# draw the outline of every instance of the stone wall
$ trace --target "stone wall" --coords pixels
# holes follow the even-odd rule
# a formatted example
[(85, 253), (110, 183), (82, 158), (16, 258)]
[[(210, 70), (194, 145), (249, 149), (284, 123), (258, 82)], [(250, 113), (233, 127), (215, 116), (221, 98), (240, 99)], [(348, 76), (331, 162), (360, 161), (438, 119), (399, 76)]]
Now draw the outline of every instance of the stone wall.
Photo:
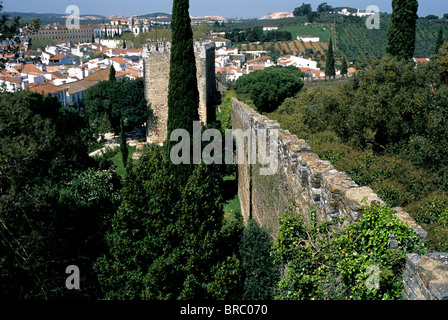
[[(262, 166), (258, 164), (238, 164), (238, 171), (239, 195), (243, 217), (247, 220), (251, 217), (255, 218), (259, 223), (267, 227), (275, 238), (278, 228), (278, 218), (283, 215), (288, 206), (293, 205), (297, 212), (309, 212), (311, 207), (316, 208), (317, 221), (330, 221), (335, 218), (343, 218), (343, 227), (359, 219), (365, 206), (373, 203), (385, 204), (371, 188), (357, 185), (346, 173), (337, 171), (329, 161), (322, 160), (313, 152), (305, 141), (292, 134), (287, 130), (283, 130), (277, 122), (257, 113), (251, 108), (234, 98), (232, 114), (232, 125), (233, 129), (247, 130), (253, 127), (255, 135), (262, 131), (269, 132), (273, 130), (278, 130), (278, 171), (272, 175), (260, 175), (259, 171)], [(424, 238), (426, 232), (405, 212), (400, 209), (400, 218), (412, 224)]]
[[(147, 142), (161, 144), (166, 140), (167, 130), (168, 106), (168, 92), (170, 65), (171, 42), (159, 42), (145, 45), (143, 49), (144, 65), (145, 93), (145, 97), (150, 105), (153, 112), (153, 117), (149, 119), (147, 127)], [(198, 111), (200, 117), (200, 121), (206, 124), (214, 121), (215, 112), (216, 86), (214, 57), (215, 59), (215, 48), (213, 42), (195, 42), (194, 47), (196, 60), (198, 87), (200, 101)]]
[(406, 266), (403, 275), (403, 281), (404, 285), (403, 296), (405, 300), (448, 300), (448, 253), (432, 253), (422, 256), (415, 254), (408, 254), (406, 257)]
[[(279, 226), (278, 220), (290, 206), (297, 212), (309, 212), (311, 207), (315, 208), (318, 221), (331, 221), (335, 218), (342, 218), (341, 228), (360, 219), (365, 206), (374, 203), (386, 205), (370, 187), (358, 186), (346, 173), (337, 171), (330, 162), (322, 160), (312, 151), (306, 142), (286, 130), (282, 130), (277, 122), (257, 113), (251, 108), (234, 98), (232, 113), (232, 129), (240, 129), (244, 131), (251, 129), (251, 134), (256, 136), (262, 132), (267, 132), (278, 131), (278, 141), (265, 140), (267, 150), (272, 143), (276, 143), (278, 147), (278, 169), (273, 175), (260, 175), (260, 169), (263, 165), (247, 163), (238, 164), (238, 194), (241, 206), (241, 210), (245, 221), (252, 217), (261, 225), (267, 228), (274, 239), (277, 235)], [(448, 259), (435, 259), (436, 255), (429, 255), (421, 257), (408, 254), (404, 279), (405, 288), (403, 295), (405, 299), (438, 299), (447, 298), (448, 284)], [(394, 208), (398, 218), (406, 223), (418, 233), (421, 240), (426, 240), (426, 233), (407, 212), (400, 208)], [(247, 156), (250, 145), (259, 140), (255, 137), (248, 140), (245, 148)], [(438, 255), (448, 257), (447, 253)], [(309, 215), (303, 215), (306, 220)]]

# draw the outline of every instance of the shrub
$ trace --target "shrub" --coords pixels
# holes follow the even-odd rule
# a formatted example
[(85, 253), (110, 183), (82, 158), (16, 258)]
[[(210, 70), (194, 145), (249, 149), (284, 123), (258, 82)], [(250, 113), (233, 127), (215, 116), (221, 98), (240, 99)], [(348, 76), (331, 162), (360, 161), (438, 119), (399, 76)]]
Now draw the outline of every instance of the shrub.
[[(311, 225), (306, 224), (302, 215), (297, 216), (289, 210), (280, 220), (280, 231), (273, 248), (273, 254), (276, 263), (285, 266), (285, 273), (278, 285), (278, 299), (364, 299), (400, 299), (402, 290), (401, 273), (406, 252), (424, 253), (425, 249), (417, 234), (394, 215), (394, 210), (388, 207), (372, 205), (365, 207), (362, 218), (341, 231), (334, 231), (328, 223), (318, 224), (312, 219)], [(394, 234), (398, 245), (397, 249), (390, 249), (389, 234)], [(370, 285), (372, 280), (375, 276), (379, 277), (377, 286)]]
[(432, 192), (427, 196), (419, 201), (412, 204), (405, 208), (412, 214), (412, 215), (417, 222), (423, 224), (430, 224), (436, 222), (441, 216), (448, 208), (448, 193)]

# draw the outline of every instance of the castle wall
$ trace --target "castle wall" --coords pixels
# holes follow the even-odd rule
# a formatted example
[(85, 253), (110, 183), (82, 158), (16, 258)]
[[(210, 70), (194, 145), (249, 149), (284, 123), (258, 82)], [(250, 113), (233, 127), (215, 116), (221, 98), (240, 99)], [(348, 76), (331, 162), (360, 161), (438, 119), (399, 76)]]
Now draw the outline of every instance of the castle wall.
[[(143, 55), (144, 60), (145, 97), (148, 102), (154, 115), (149, 119), (147, 127), (147, 142), (161, 144), (166, 140), (167, 130), (168, 106), (168, 92), (170, 65), (170, 61), (171, 43), (165, 42), (153, 43), (144, 47)], [(214, 121), (216, 92), (215, 66), (214, 62), (215, 56), (215, 47), (213, 42), (206, 42), (202, 43), (196, 42), (194, 46), (196, 62), (199, 97), (199, 105), (198, 110), (200, 121), (206, 124)]]
[[(274, 239), (277, 235), (279, 227), (278, 218), (284, 214), (285, 210), (291, 207), (296, 213), (308, 213), (312, 207), (316, 210), (317, 221), (331, 221), (335, 218), (339, 218), (343, 221), (339, 227), (343, 228), (361, 218), (364, 207), (372, 203), (385, 204), (371, 188), (357, 185), (346, 173), (337, 171), (330, 162), (321, 160), (310, 148), (306, 142), (286, 130), (282, 130), (277, 122), (257, 113), (253, 109), (234, 98), (232, 112), (232, 129), (251, 130), (256, 139), (248, 139), (244, 150), (250, 150), (250, 144), (258, 143), (258, 135), (262, 132), (267, 132), (266, 138), (275, 130), (278, 134), (278, 140), (265, 139), (266, 149), (272, 144), (278, 145), (278, 167), (273, 175), (260, 175), (260, 169), (264, 166), (256, 163), (248, 163), (246, 154), (246, 161), (238, 166), (238, 195), (244, 220), (247, 222), (249, 218), (253, 218), (262, 226), (266, 227)], [(438, 253), (425, 255), (407, 254), (403, 277), (403, 298), (409, 300), (441, 300), (448, 299), (448, 253)], [(426, 239), (426, 233), (407, 212), (400, 208), (395, 208), (396, 216), (416, 231), (422, 241)], [(309, 221), (309, 216), (304, 214), (304, 218)]]

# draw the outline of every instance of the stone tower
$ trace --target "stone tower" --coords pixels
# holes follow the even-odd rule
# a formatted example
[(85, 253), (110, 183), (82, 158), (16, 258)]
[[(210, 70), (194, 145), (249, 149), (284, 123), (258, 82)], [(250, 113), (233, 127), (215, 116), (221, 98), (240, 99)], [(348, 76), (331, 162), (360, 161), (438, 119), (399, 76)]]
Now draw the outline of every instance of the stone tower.
[[(145, 90), (145, 97), (151, 107), (153, 113), (153, 117), (149, 119), (147, 127), (147, 142), (152, 143), (163, 144), (167, 137), (168, 99), (168, 90), (170, 66), (170, 62), (171, 42), (154, 42), (143, 47)], [(206, 124), (215, 120), (216, 91), (215, 68), (215, 44), (211, 41), (209, 42), (195, 42), (194, 47), (196, 62), (199, 97), (200, 98), (198, 112), (202, 123)]]

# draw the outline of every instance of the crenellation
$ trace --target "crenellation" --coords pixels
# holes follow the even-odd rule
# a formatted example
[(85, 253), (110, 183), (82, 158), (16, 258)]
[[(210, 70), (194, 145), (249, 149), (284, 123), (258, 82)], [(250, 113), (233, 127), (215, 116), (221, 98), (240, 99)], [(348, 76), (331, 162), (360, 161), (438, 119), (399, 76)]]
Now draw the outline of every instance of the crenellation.
[[(153, 118), (149, 119), (147, 127), (147, 142), (152, 143), (163, 144), (167, 137), (168, 99), (168, 93), (170, 66), (171, 42), (158, 41), (143, 46), (145, 90), (145, 97), (151, 107), (153, 114)], [(216, 90), (215, 67), (214, 60), (215, 54), (214, 43), (210, 41), (208, 42), (194, 42), (197, 73), (199, 100), (198, 112), (200, 121), (205, 124), (215, 121)]]

